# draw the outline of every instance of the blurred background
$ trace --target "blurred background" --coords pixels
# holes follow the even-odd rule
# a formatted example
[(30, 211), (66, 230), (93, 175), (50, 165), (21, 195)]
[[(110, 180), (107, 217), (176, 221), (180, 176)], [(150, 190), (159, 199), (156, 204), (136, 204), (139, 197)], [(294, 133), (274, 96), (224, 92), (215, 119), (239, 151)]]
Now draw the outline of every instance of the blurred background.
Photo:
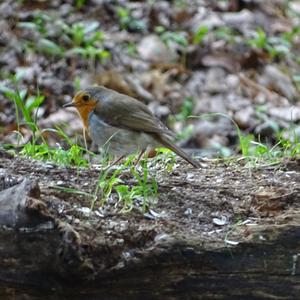
[(238, 154), (260, 156), (273, 156), (296, 155), (300, 153), (300, 106), (299, 102), (300, 80), (300, 1), (268, 0), (229, 0), (225, 1), (209, 0), (138, 1), (88, 0), (35, 0), (31, 1), (1, 0), (0, 6), (0, 144), (6, 148), (23, 147), (34, 142), (38, 144), (45, 143), (49, 147), (66, 149), (73, 143), (83, 144), (81, 122), (74, 109), (62, 109), (62, 105), (71, 100), (76, 90), (95, 84), (100, 84), (137, 98), (147, 104), (156, 115), (176, 133), (178, 143), (197, 154), (210, 157), (225, 157)]

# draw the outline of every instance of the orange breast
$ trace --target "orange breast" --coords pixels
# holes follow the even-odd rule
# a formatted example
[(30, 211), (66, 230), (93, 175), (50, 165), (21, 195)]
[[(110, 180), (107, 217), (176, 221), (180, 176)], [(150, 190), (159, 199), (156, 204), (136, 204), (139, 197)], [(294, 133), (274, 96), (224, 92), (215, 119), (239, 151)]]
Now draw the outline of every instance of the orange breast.
[(81, 118), (85, 128), (88, 129), (89, 125), (89, 116), (91, 112), (95, 109), (96, 105), (96, 103), (92, 103), (88, 104), (79, 106), (76, 107)]

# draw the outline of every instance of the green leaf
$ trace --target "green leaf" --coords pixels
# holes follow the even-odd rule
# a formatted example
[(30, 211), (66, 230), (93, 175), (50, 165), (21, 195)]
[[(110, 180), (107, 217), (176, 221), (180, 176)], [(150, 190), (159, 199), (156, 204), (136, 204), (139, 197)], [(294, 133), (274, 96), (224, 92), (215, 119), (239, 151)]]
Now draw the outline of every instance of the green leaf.
[(92, 21), (94, 22), (90, 22), (86, 24), (85, 23), (84, 29), (84, 33), (87, 34), (94, 32), (97, 28), (98, 30), (99, 24), (99, 22), (97, 21)]
[(28, 97), (26, 101), (25, 106), (28, 110), (30, 112), (34, 109), (39, 107), (43, 102), (45, 98), (43, 95), (38, 95), (40, 96), (32, 96)]
[(32, 22), (19, 22), (17, 25), (17, 27), (24, 29), (32, 30), (35, 31), (39, 31), (39, 26), (36, 24)]
[(294, 75), (293, 78), (294, 81), (299, 84), (300, 82), (300, 75)]
[(38, 50), (47, 54), (53, 55), (57, 55), (59, 56), (63, 55), (63, 49), (54, 42), (48, 39), (44, 39), (44, 38), (39, 40), (37, 46)]
[(200, 26), (199, 28), (194, 35), (193, 39), (193, 43), (196, 44), (200, 44), (202, 41), (204, 37), (205, 37), (209, 30), (207, 26)]

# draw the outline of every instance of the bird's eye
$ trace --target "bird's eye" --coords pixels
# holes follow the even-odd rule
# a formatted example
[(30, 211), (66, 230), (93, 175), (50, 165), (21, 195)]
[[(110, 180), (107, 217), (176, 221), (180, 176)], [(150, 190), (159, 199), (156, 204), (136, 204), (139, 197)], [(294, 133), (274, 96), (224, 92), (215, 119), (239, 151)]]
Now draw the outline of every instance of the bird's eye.
[(85, 102), (89, 101), (90, 97), (88, 94), (86, 94), (82, 96), (83, 101)]

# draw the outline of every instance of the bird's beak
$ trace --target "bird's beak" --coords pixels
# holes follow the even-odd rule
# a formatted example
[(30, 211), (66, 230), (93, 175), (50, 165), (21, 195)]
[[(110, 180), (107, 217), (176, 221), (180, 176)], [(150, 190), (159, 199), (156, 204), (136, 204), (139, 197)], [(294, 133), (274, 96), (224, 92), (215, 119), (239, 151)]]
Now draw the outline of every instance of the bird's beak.
[(74, 102), (70, 102), (65, 104), (64, 103), (63, 108), (70, 107), (75, 107), (75, 106)]

